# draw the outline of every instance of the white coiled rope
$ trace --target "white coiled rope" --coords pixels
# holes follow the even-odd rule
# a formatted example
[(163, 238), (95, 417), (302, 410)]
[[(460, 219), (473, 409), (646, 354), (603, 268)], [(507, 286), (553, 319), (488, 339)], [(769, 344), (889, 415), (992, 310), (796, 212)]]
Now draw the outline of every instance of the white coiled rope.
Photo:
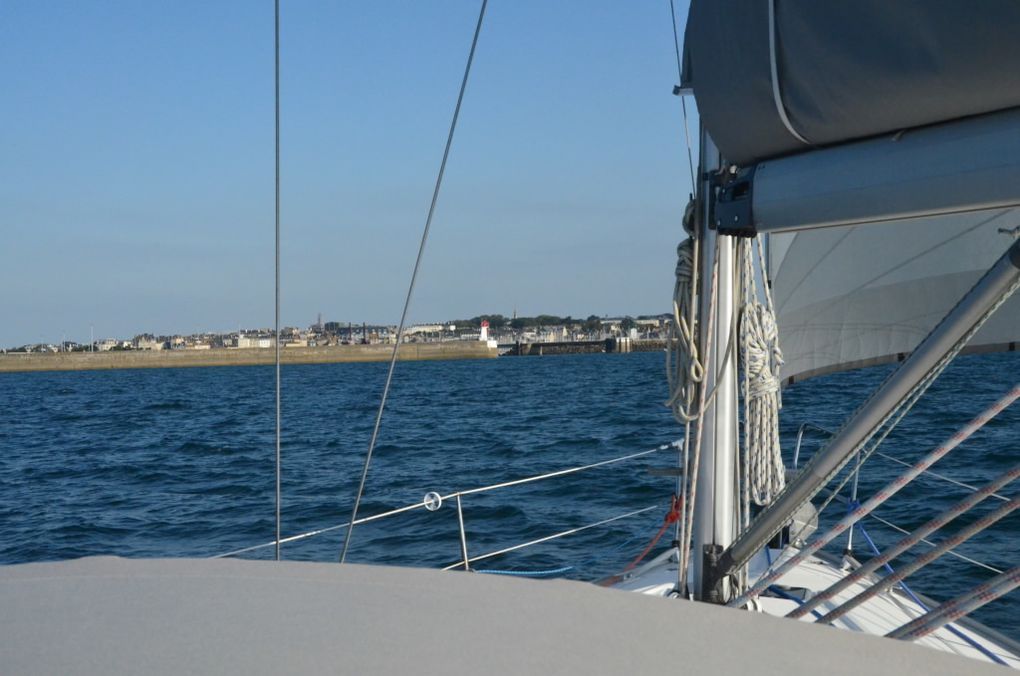
[[(740, 328), (741, 360), (744, 373), (745, 427), (745, 445), (744, 454), (745, 480), (744, 493), (759, 506), (768, 505), (785, 486), (785, 471), (780, 451), (778, 416), (781, 405), (780, 382), (780, 367), (784, 363), (778, 337), (778, 329), (767, 281), (764, 283), (766, 304), (759, 302), (750, 242), (746, 240), (743, 245), (743, 274)], [(756, 239), (762, 275), (767, 274), (760, 238)]]
[(695, 391), (704, 378), (704, 369), (699, 357), (695, 316), (695, 295), (697, 288), (696, 241), (688, 237), (677, 246), (677, 260), (672, 319), (667, 342), (667, 377), (670, 396), (665, 405), (670, 407), (678, 421), (688, 424), (699, 416), (693, 410)]

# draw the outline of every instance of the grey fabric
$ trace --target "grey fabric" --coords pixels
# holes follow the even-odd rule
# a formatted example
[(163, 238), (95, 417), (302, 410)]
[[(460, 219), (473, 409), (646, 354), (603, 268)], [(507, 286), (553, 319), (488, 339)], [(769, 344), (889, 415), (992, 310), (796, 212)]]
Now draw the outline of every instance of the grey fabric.
[[(1012, 245), (1013, 237), (999, 231), (1013, 228), (1020, 218), (1018, 209), (907, 220), (895, 223), (833, 228), (770, 236), (770, 274), (785, 362), (781, 375), (785, 382), (836, 371), (895, 360), (912, 351), (953, 306)], [(1014, 294), (968, 344), (971, 351), (1013, 350), (1020, 339), (1020, 294)]]
[[(825, 145), (1020, 106), (1020, 3), (1015, 0), (894, 0), (864, 0), (820, 2), (816, 0), (776, 0), (777, 54), (780, 87), (785, 108), (794, 128), (815, 145)], [(693, 87), (703, 122), (727, 160), (744, 166), (754, 161), (809, 149), (784, 128), (774, 102), (770, 72), (767, 0), (693, 0), (685, 35), (685, 85)]]
[(825, 673), (900, 674), (1002, 674), (1001, 668), (907, 643), (742, 611), (601, 588), (579, 582), (523, 580), (467, 573), (350, 565), (209, 560), (136, 560), (93, 558), (75, 561), (0, 567), (0, 671), (7, 676), (26, 674), (444, 674), (743, 674), (792, 676)]

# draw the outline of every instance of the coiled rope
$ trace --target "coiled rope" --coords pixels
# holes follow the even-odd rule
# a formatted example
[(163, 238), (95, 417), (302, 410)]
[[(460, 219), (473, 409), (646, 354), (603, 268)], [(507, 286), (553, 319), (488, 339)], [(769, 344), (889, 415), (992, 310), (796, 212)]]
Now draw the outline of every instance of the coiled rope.
[[(741, 245), (743, 259), (742, 280), (742, 302), (740, 320), (741, 363), (744, 374), (745, 431), (744, 466), (744, 496), (760, 506), (768, 505), (785, 486), (785, 470), (780, 451), (778, 416), (782, 405), (780, 390), (780, 368), (784, 361), (778, 338), (778, 330), (771, 295), (765, 282), (765, 304), (760, 303), (750, 244), (746, 239)], [(763, 275), (767, 275), (760, 236), (756, 239), (759, 261)]]
[(678, 570), (678, 588), (683, 589), (686, 579), (687, 554), (690, 538), (691, 504), (688, 495), (698, 463), (696, 454), (693, 473), (688, 471), (691, 466), (691, 423), (701, 416), (693, 414), (694, 398), (704, 379), (704, 368), (700, 361), (698, 349), (697, 312), (698, 273), (700, 248), (698, 239), (691, 237), (678, 244), (672, 319), (667, 337), (666, 368), (670, 396), (666, 403), (678, 421), (684, 425), (685, 431), (682, 456), (679, 463), (685, 473), (678, 480), (678, 492), (682, 508), (676, 531), (676, 540), (681, 544), (680, 563)]
[(678, 244), (672, 318), (667, 339), (667, 374), (670, 396), (665, 405), (670, 407), (678, 421), (685, 423), (693, 422), (699, 415), (692, 410), (696, 389), (704, 379), (704, 367), (700, 360), (697, 342), (696, 324), (697, 252), (696, 239), (688, 238)]

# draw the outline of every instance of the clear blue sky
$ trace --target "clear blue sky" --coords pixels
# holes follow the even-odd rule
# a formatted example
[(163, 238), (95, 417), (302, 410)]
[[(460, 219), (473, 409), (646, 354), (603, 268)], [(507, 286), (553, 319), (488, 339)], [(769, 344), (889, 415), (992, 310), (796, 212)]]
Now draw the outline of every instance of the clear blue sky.
[[(273, 315), (273, 12), (272, 1), (68, 1), (4, 0), (0, 5), (0, 313), (0, 346), (86, 338), (92, 324), (98, 338), (272, 325)], [(491, 0), (411, 315), (415, 322), (497, 313), (585, 315), (667, 311), (681, 215), (690, 189), (679, 99), (670, 94), (676, 75), (668, 1)], [(282, 1), (282, 133), (283, 323), (302, 326), (324, 319), (395, 324), (407, 284), (477, 13), (478, 1), (364, 2)]]

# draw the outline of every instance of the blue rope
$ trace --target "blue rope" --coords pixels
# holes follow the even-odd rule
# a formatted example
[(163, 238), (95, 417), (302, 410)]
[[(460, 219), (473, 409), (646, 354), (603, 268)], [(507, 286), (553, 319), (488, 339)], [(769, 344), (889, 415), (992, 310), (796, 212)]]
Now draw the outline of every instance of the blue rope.
[[(1007, 667), (1007, 663), (995, 654), (960, 631), (951, 624), (946, 624), (946, 629), (994, 662)], [(904, 592), (927, 613), (930, 608), (919, 598), (915, 594), (908, 586), (905, 581), (901, 580), (898, 584)], [(880, 551), (870, 536), (861, 524), (857, 523), (857, 528), (868, 544), (875, 556), (881, 555)], [(894, 574), (894, 569), (887, 563), (883, 566), (890, 574)]]
[(544, 577), (558, 575), (573, 570), (574, 566), (567, 566), (559, 568), (546, 570), (530, 571), (502, 570), (491, 569), (485, 570), (475, 570), (475, 573), (513, 576), (526, 577)]
[[(771, 585), (767, 589), (774, 594), (781, 597), (796, 602), (799, 606), (804, 605), (805, 601), (787, 592), (776, 585)], [(768, 567), (772, 567), (772, 561), (770, 551), (767, 544), (764, 549)], [(817, 610), (811, 610), (812, 614), (817, 618), (821, 618), (822, 616)]]
[[(794, 601), (800, 606), (804, 605), (805, 601), (787, 592), (776, 585), (770, 585), (768, 588), (769, 591), (783, 598)], [(822, 617), (821, 613), (816, 610), (812, 610), (811, 612), (815, 617), (820, 619)]]

